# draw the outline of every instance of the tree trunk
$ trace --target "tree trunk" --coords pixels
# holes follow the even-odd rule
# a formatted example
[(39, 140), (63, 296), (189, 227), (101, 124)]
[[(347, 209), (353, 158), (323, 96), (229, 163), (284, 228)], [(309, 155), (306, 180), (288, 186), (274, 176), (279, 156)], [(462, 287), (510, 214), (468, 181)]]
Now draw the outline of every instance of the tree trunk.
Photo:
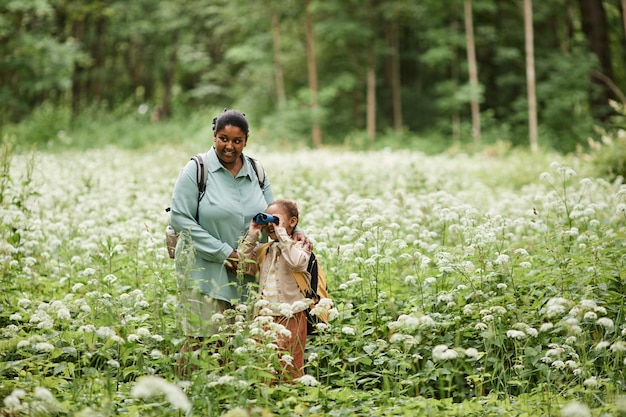
[[(74, 117), (78, 115), (81, 109), (81, 104), (83, 92), (82, 86), (85, 70), (81, 64), (75, 63), (72, 77), (71, 98), (71, 104), (72, 116)], [(84, 21), (73, 20), (72, 25), (72, 34), (76, 42), (80, 44), (83, 40), (84, 28)]]
[(176, 63), (177, 59), (177, 44), (178, 34), (174, 34), (172, 37), (171, 46), (170, 45), (171, 50), (163, 75), (163, 87), (164, 89), (160, 114), (160, 119), (166, 119), (170, 117), (172, 112), (171, 105), (172, 90), (174, 85)]
[(524, 15), (525, 37), (526, 65), (527, 84), (528, 106), (528, 116), (530, 147), (532, 152), (535, 153), (538, 151), (537, 114), (535, 86), (534, 43), (533, 23), (532, 4), (532, 0), (524, 0)]
[[(461, 135), (461, 126), (460, 113), (456, 106), (453, 107), (451, 118), (453, 142), (456, 146), (460, 145)], [(460, 61), (458, 49), (454, 43), (452, 46), (452, 57), (450, 70), (451, 76), (451, 80), (458, 85), (459, 81), (459, 61)], [(451, 14), (451, 20), (450, 29), (452, 37), (456, 38), (459, 34), (459, 25), (458, 20), (454, 14)]]
[(306, 4), (305, 20), (307, 61), (310, 98), (310, 103), (312, 118), (312, 139), (314, 148), (319, 148), (322, 143), (322, 135), (319, 120), (318, 97), (318, 79), (315, 52), (315, 41), (313, 27), (313, 17), (310, 8), (310, 0), (308, 0)]
[(279, 16), (277, 11), (273, 11), (271, 19), (273, 41), (274, 63), (274, 69), (276, 89), (278, 108), (280, 109), (284, 108), (286, 101), (286, 97), (281, 59), (280, 27), (279, 20)]
[(399, 44), (399, 39), (398, 26), (395, 18), (392, 20), (387, 22), (386, 28), (388, 44), (390, 48), (389, 73), (392, 98), (393, 120), (394, 130), (398, 132), (402, 130), (403, 126), (401, 92), (401, 82)]
[(622, 16), (624, 35), (626, 38), (626, 0), (621, 0)]
[(376, 84), (375, 61), (375, 53), (372, 47), (369, 54), (367, 72), (367, 136), (370, 141), (374, 141), (376, 130)]
[(106, 74), (105, 61), (105, 31), (106, 23), (103, 17), (97, 17), (95, 24), (95, 38), (92, 47), (92, 55), (94, 62), (93, 68), (90, 72), (91, 84), (90, 88), (92, 97), (99, 101), (103, 99), (104, 87), (104, 78)]
[[(601, 0), (579, 0), (579, 4), (581, 13), (582, 29), (587, 39), (589, 50), (597, 56), (600, 67), (600, 73), (605, 77), (609, 79), (613, 79), (610, 47), (607, 24), (606, 14)], [(601, 120), (605, 120), (608, 116), (610, 111), (608, 104), (609, 98), (611, 98), (610, 90), (604, 82), (590, 74), (593, 83), (599, 87), (599, 92), (593, 93), (590, 98), (591, 109), (594, 116)]]
[(475, 51), (475, 46), (473, 30), (472, 5), (471, 0), (465, 0), (464, 9), (466, 36), (466, 41), (468, 66), (470, 86), (472, 91), (471, 107), (472, 121), (472, 136), (475, 143), (479, 144), (481, 141), (480, 112), (479, 101), (479, 88), (477, 72), (477, 67)]

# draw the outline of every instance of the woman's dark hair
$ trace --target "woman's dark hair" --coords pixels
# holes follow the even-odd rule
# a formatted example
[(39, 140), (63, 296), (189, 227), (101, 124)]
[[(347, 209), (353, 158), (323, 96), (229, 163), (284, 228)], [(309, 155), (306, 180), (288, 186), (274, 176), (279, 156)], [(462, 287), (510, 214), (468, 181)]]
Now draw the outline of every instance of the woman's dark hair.
[(213, 118), (212, 123), (213, 133), (217, 132), (226, 126), (231, 125), (240, 128), (245, 134), (247, 139), (249, 132), (249, 125), (244, 113), (231, 109), (224, 109), (224, 112), (218, 116)]
[(297, 205), (294, 201), (290, 200), (283, 199), (279, 199), (269, 204), (271, 205), (268, 206), (272, 206), (277, 205), (285, 209), (290, 217), (296, 217), (296, 219), (299, 219), (299, 211)]

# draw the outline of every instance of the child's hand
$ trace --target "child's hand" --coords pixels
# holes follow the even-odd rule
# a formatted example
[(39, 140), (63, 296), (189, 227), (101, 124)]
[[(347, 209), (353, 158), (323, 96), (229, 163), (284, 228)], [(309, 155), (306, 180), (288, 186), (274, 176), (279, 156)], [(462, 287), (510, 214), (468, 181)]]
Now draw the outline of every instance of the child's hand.
[(256, 223), (255, 223), (253, 219), (250, 223), (249, 230), (251, 232), (259, 232), (262, 230), (263, 226)]

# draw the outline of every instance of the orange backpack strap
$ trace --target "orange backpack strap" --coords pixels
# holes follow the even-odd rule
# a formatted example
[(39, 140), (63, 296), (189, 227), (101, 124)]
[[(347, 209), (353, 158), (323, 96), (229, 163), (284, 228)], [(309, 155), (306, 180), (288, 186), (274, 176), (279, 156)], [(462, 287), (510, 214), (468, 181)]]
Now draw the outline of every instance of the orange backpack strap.
[[(300, 272), (292, 271), (292, 274), (298, 285), (302, 294), (305, 298), (312, 298), (313, 292), (310, 286), (306, 281), (306, 279), (303, 272)], [(314, 300), (315, 302), (320, 300)]]
[(259, 266), (259, 268), (261, 263), (262, 263), (266, 256), (268, 251), (271, 244), (271, 242), (267, 242), (267, 243), (262, 244), (259, 248), (257, 256), (257, 262)]

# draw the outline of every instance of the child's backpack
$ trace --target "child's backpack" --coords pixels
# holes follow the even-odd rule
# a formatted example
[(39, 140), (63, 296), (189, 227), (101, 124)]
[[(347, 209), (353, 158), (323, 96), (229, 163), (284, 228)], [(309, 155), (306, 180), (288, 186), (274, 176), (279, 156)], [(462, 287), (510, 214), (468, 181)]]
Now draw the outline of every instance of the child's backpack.
[[(312, 251), (307, 267), (307, 271), (311, 276), (311, 285), (309, 286), (303, 273), (291, 271), (300, 289), (302, 294), (313, 301), (306, 311), (307, 319), (307, 335), (313, 335), (317, 334), (316, 325), (321, 322), (328, 323), (329, 317), (329, 313), (323, 313), (315, 315), (310, 312), (322, 298), (329, 298), (325, 276), (322, 268), (313, 252)], [(262, 262), (266, 255), (271, 241), (262, 245), (259, 250), (258, 257), (258, 264)]]
[[(195, 218), (196, 222), (199, 222), (199, 204), (205, 193), (208, 171), (203, 154), (197, 154), (190, 159), (196, 163), (197, 171), (197, 180), (198, 194), (196, 214)], [(175, 259), (175, 250), (178, 239), (178, 235), (171, 225), (170, 223), (166, 228), (166, 245), (168, 252), (170, 258)], [(248, 156), (246, 156), (253, 168), (257, 177), (260, 188), (263, 190), (265, 183), (265, 171), (257, 160)], [(172, 207), (168, 207), (164, 210), (169, 213)]]

